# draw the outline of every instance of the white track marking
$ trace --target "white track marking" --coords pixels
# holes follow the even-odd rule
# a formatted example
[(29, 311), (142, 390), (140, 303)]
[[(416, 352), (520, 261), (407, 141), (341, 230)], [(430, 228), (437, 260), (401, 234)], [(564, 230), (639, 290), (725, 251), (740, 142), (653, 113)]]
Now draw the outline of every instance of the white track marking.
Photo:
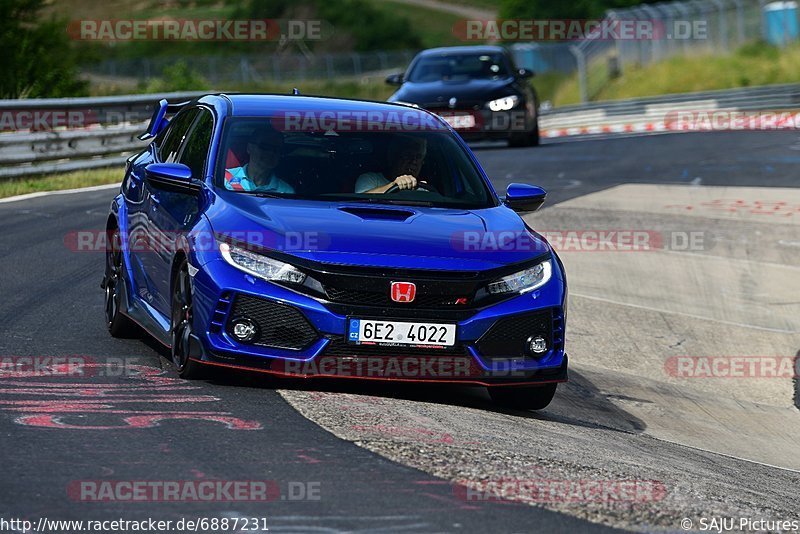
[(786, 334), (794, 334), (799, 333), (793, 330), (779, 329), (757, 326), (730, 321), (727, 321), (704, 316), (669, 310), (634, 304), (598, 297), (581, 294), (570, 291), (571, 296), (613, 304), (662, 313), (682, 316), (735, 326), (763, 331)]
[(53, 195), (58, 195), (97, 191), (115, 188), (119, 188), (121, 184), (119, 182), (111, 184), (106, 184), (94, 186), (64, 190), (50, 191), (46, 191), (31, 193), (0, 199), (0, 203), (7, 203), (26, 200), (36, 198)]

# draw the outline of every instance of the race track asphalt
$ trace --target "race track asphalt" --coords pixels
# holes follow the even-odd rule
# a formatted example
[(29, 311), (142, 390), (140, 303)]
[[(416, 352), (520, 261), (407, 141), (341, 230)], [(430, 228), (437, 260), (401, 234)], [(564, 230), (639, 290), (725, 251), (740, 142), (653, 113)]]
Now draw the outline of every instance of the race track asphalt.
[[(156, 342), (146, 339), (113, 340), (103, 325), (102, 252), (73, 252), (66, 244), (72, 232), (102, 229), (114, 189), (46, 197), (0, 204), (0, 356), (6, 364), (29, 357), (85, 363), (82, 374), (18, 376), (6, 371), (0, 375), (1, 482), (0, 518), (97, 519), (264, 518), (271, 532), (465, 532), (601, 531), (616, 527), (635, 530), (680, 530), (679, 518), (709, 513), (747, 513), (787, 519), (798, 510), (796, 462), (747, 457), (749, 450), (735, 448), (736, 435), (717, 416), (708, 430), (725, 442), (716, 449), (700, 437), (682, 436), (680, 420), (669, 419), (663, 410), (680, 401), (712, 411), (728, 405), (705, 405), (716, 386), (686, 386), (658, 375), (667, 353), (645, 348), (636, 331), (655, 337), (682, 325), (660, 326), (661, 317), (683, 319), (664, 292), (648, 296), (665, 300), (644, 306), (629, 294), (614, 301), (587, 274), (598, 265), (608, 273), (620, 268), (619, 260), (589, 256), (564, 258), (577, 296), (570, 310), (569, 351), (576, 365), (571, 384), (561, 388), (553, 406), (540, 414), (497, 410), (478, 389), (282, 383), (239, 372), (224, 372), (207, 381), (185, 382), (177, 379)], [(475, 150), (499, 192), (511, 181), (535, 183), (549, 190), (547, 207), (530, 221), (571, 228), (642, 224), (649, 208), (641, 208), (632, 219), (619, 210), (599, 214), (606, 197), (596, 196), (622, 185), (622, 195), (643, 195), (629, 186), (796, 188), (800, 140), (794, 133), (727, 133), (662, 135), (569, 142), (547, 141), (542, 147), (514, 150), (488, 144)], [(605, 503), (483, 501), (463, 498), (462, 480), (526, 478), (559, 480), (656, 481), (668, 496), (610, 507)], [(115, 502), (81, 494), (80, 482), (193, 481), (263, 481), (280, 491), (271, 502)], [(760, 396), (733, 384), (723, 398), (752, 416), (757, 406), (768, 405), (764, 417), (773, 432), (782, 418), (797, 423), (789, 383), (759, 385)], [(779, 322), (782, 313), (766, 307), (757, 318), (783, 332), (753, 334), (748, 354), (800, 348), (794, 321)], [(671, 213), (650, 213), (658, 228), (717, 230), (729, 224), (755, 235), (770, 223), (704, 218), (676, 223)], [(727, 353), (725, 343), (707, 337), (725, 327), (719, 308), (728, 302), (723, 297), (692, 314), (710, 322), (692, 334), (707, 344), (695, 348), (709, 354)], [(754, 238), (752, 246), (775, 263), (791, 267), (799, 248), (772, 246)], [(797, 229), (784, 221), (774, 229), (781, 242), (800, 241)], [(721, 245), (706, 253), (727, 260), (740, 250)], [(686, 407), (691, 423), (704, 427), (704, 419)], [(636, 350), (652, 357), (637, 371)], [(599, 346), (606, 357), (591, 358)], [(394, 427), (406, 430), (373, 432)]]

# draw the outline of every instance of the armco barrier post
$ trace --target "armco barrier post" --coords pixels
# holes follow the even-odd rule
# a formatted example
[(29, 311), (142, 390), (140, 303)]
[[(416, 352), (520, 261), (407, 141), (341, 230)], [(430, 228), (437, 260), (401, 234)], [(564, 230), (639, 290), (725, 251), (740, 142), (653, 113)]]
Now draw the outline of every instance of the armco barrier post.
[(578, 69), (578, 75), (581, 103), (587, 103), (588, 101), (587, 77), (586, 58), (584, 53), (579, 46), (573, 46), (575, 45), (569, 47), (569, 49), (575, 57)]

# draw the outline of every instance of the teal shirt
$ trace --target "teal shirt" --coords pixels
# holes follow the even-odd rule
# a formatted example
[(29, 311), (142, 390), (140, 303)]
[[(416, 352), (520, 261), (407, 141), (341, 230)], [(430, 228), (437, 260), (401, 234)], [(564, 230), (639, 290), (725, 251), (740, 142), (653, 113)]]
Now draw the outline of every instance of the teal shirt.
[(224, 182), (226, 189), (233, 190), (256, 191), (286, 193), (290, 194), (295, 192), (293, 187), (276, 176), (273, 171), (267, 184), (258, 186), (248, 177), (248, 163), (241, 167), (226, 169)]

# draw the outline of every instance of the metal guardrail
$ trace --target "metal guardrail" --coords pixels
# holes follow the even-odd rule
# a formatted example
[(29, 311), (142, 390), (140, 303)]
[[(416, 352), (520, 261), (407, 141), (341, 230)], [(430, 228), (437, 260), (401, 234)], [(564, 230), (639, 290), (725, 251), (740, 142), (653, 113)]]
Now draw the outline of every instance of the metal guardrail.
[(46, 128), (42, 131), (20, 130), (0, 132), (0, 179), (102, 167), (124, 163), (127, 155), (147, 145), (137, 138), (152, 115), (159, 100), (165, 98), (171, 101), (180, 101), (201, 96), (207, 92), (177, 92), (173, 93), (79, 98), (0, 100), (0, 126), (23, 122)]
[[(22, 131), (0, 133), (0, 179), (24, 176), (121, 165), (129, 154), (143, 148), (147, 143), (137, 139), (159, 100), (165, 98), (171, 101), (178, 101), (206, 94), (194, 92), (93, 98), (55, 99), (0, 101), (0, 114), (26, 112), (32, 110), (79, 110), (87, 113), (93, 123), (86, 127), (75, 129), (64, 128), (38, 132)], [(800, 109), (800, 84), (791, 84), (694, 93), (677, 94), (648, 98), (601, 102), (558, 108), (542, 112), (540, 124), (544, 131), (563, 131), (563, 135), (594, 133), (602, 127), (610, 130), (637, 122), (662, 120), (669, 112), (684, 111), (739, 110), (744, 111)]]
[(600, 102), (556, 108), (541, 115), (540, 127), (547, 132), (546, 137), (595, 133), (622, 132), (632, 124), (635, 131), (640, 130), (637, 126), (645, 125), (641, 130), (646, 131), (652, 127), (656, 130), (669, 130), (663, 124), (669, 115), (677, 112), (746, 111), (775, 111), (800, 109), (800, 84), (779, 85), (667, 95), (647, 98)]
[[(582, 103), (587, 102), (595, 97), (613, 80), (633, 66), (646, 66), (678, 55), (715, 54), (727, 54), (748, 42), (763, 40), (775, 45), (785, 46), (789, 43), (797, 40), (798, 11), (788, 3), (774, 2), (770, 0), (683, 0), (679, 1), (650, 3), (622, 9), (613, 9), (606, 12), (604, 22), (612, 26), (616, 22), (640, 22), (653, 27), (652, 36), (645, 34), (634, 39), (618, 35), (608, 39), (586, 38), (569, 49), (575, 57)], [(769, 11), (770, 5), (779, 9)]]

